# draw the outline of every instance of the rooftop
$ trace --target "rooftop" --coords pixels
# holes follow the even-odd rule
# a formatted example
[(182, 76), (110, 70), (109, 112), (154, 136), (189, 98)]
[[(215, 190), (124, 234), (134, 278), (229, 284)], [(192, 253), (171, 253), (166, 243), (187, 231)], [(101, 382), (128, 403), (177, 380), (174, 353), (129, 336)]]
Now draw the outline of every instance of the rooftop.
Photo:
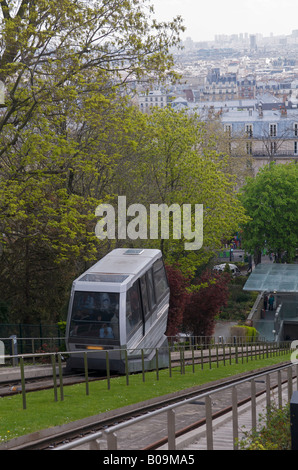
[(258, 264), (248, 279), (243, 288), (246, 291), (272, 292), (285, 293), (298, 293), (298, 264), (277, 264)]

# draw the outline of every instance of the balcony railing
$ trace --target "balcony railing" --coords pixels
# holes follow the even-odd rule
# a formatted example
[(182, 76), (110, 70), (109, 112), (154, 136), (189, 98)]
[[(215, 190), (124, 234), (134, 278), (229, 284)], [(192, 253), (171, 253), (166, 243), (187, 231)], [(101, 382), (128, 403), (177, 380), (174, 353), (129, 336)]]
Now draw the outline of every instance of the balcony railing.
[(298, 157), (298, 153), (293, 152), (295, 151), (287, 150), (281, 150), (271, 153), (273, 154), (268, 154), (268, 152), (260, 150), (253, 150), (251, 154), (251, 156), (256, 157), (265, 157), (269, 158), (269, 157), (273, 158), (278, 157)]

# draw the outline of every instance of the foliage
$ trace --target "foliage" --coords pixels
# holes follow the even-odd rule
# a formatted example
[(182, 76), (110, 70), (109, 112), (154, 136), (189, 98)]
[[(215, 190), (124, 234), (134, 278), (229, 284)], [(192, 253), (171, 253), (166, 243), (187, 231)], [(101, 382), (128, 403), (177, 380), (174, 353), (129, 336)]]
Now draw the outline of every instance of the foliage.
[(201, 277), (195, 280), (192, 290), (190, 299), (186, 306), (184, 314), (183, 323), (185, 331), (191, 331), (193, 336), (212, 336), (214, 331), (215, 323), (215, 317), (227, 303), (229, 293), (228, 290), (228, 283), (231, 277), (225, 273), (222, 274), (206, 272)]
[(58, 326), (60, 331), (61, 331), (62, 334), (65, 334), (66, 328), (66, 321), (61, 321), (57, 323)]
[[(170, 230), (170, 235), (167, 239), (160, 236), (156, 240), (142, 241), (134, 241), (161, 249), (169, 264), (178, 263), (183, 272), (187, 273), (192, 270), (193, 276), (199, 266), (207, 263), (217, 249), (221, 246), (223, 238), (231, 236), (246, 219), (243, 208), (236, 195), (236, 187), (235, 177), (227, 171), (227, 157), (217, 152), (206, 139), (205, 130), (205, 125), (196, 114), (190, 116), (184, 111), (178, 111), (171, 108), (160, 109), (156, 108), (149, 114), (141, 117), (137, 116), (137, 128), (141, 130), (137, 153), (125, 163), (120, 175), (121, 181), (121, 188), (124, 194), (130, 195), (130, 199), (134, 202), (137, 193), (137, 202), (144, 204), (149, 215), (150, 211), (149, 205), (155, 204), (178, 205), (182, 213), (184, 209), (184, 204), (192, 205), (192, 230), (196, 229), (194, 215), (194, 205), (203, 204), (203, 245), (201, 249), (186, 251), (184, 245), (187, 238), (184, 232), (184, 225), (181, 231), (182, 236), (176, 236), (175, 230)], [(123, 174), (127, 175), (126, 184), (123, 180)], [(172, 215), (170, 228), (173, 229)]]
[(177, 267), (167, 265), (166, 268), (167, 275), (170, 288), (170, 299), (168, 317), (167, 331), (166, 332), (167, 336), (174, 336), (181, 331), (181, 327), (183, 322), (183, 316), (185, 308), (189, 299), (189, 293), (187, 292), (187, 288), (189, 284), (189, 278), (187, 278), (182, 274), (181, 270)]
[(261, 253), (266, 248), (269, 253), (274, 253), (277, 262), (281, 262), (283, 253), (286, 252), (286, 258), (287, 262), (293, 261), (298, 243), (298, 208), (297, 204), (298, 190), (298, 167), (294, 163), (278, 165), (273, 163), (262, 168), (254, 179), (250, 178), (242, 189), (240, 196), (240, 200), (249, 215), (250, 219), (243, 228), (242, 240), (243, 246), (248, 252), (252, 254), (256, 252)]
[(244, 337), (248, 343), (252, 342), (257, 340), (258, 333), (256, 329), (252, 327), (245, 325), (240, 325), (236, 326), (231, 327), (231, 336), (233, 336), (240, 337), (242, 342)]
[(265, 415), (261, 415), (259, 419), (259, 430), (251, 432), (244, 432), (244, 438), (239, 441), (240, 448), (243, 450), (291, 450), (290, 409), (289, 403), (281, 409), (280, 409), (275, 406), (272, 406)]
[[(156, 110), (146, 116), (131, 106), (126, 86), (133, 80), (164, 80), (175, 77), (170, 47), (179, 44), (179, 35), (183, 28), (180, 16), (167, 23), (158, 23), (147, 0), (104, 1), (96, 0), (92, 2), (65, 0), (59, 2), (39, 0), (33, 1), (21, 0), (17, 3), (11, 0), (0, 2), (1, 13), (0, 76), (6, 87), (5, 101), (0, 118), (0, 219), (1, 269), (0, 282), (1, 300), (8, 304), (14, 322), (56, 322), (65, 317), (66, 305), (72, 280), (113, 247), (128, 244), (161, 248), (168, 263), (173, 266), (178, 263), (183, 275), (194, 274), (199, 267), (206, 264), (223, 239), (230, 236), (246, 219), (243, 208), (236, 197), (236, 176), (231, 176), (228, 157), (217, 149), (199, 117), (170, 109)], [(203, 245), (201, 249), (187, 252), (184, 248), (185, 236), (179, 239), (98, 240), (95, 235), (95, 209), (102, 202), (114, 203), (120, 194), (126, 194), (128, 203), (142, 203), (148, 208), (150, 204), (204, 204)]]
[(39, 0), (32, 2), (21, 0), (0, 2), (1, 17), (0, 76), (6, 87), (5, 103), (1, 110), (0, 123), (0, 221), (1, 266), (0, 289), (4, 301), (9, 303), (11, 315), (15, 321), (57, 321), (63, 313), (71, 280), (111, 247), (108, 241), (99, 244), (94, 232), (95, 223), (94, 210), (104, 197), (111, 197), (111, 181), (117, 165), (121, 164), (121, 158), (135, 146), (128, 131), (131, 127), (131, 112), (121, 95), (124, 85), (132, 78), (163, 78), (175, 75), (169, 48), (179, 42), (179, 31), (183, 29), (179, 17), (168, 23), (157, 23), (153, 17), (153, 9), (146, 6), (147, 0), (109, 1), (96, 0), (92, 2), (65, 0), (59, 2)]
[(240, 276), (230, 280), (229, 287), (229, 296), (227, 304), (220, 312), (218, 318), (222, 320), (239, 321), (245, 321), (252, 308), (257, 296), (256, 292), (243, 291), (243, 286), (248, 278), (244, 276)]

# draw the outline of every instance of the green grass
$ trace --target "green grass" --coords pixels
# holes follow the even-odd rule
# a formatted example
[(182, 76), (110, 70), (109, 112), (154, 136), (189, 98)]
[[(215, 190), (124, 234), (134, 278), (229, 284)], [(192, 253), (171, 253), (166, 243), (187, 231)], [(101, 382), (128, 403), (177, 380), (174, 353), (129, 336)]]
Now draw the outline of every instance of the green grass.
[(89, 383), (89, 395), (86, 395), (86, 385), (82, 384), (64, 387), (64, 401), (60, 401), (60, 394), (58, 388), (58, 401), (54, 400), (53, 390), (26, 393), (26, 410), (23, 409), (22, 394), (9, 397), (0, 398), (0, 443), (11, 439), (43, 429), (64, 424), (115, 409), (206, 383), (228, 377), (248, 371), (286, 361), (290, 359), (290, 355), (257, 360), (249, 358), (247, 363), (246, 358), (237, 364), (220, 363), (218, 368), (215, 362), (210, 370), (208, 363), (202, 370), (196, 365), (194, 374), (191, 366), (185, 366), (185, 374), (181, 375), (180, 368), (172, 369), (172, 377), (169, 377), (169, 370), (159, 370), (159, 380), (157, 380), (156, 372), (146, 372), (145, 377), (145, 382), (142, 381), (142, 374), (129, 375), (129, 385), (126, 385), (126, 377), (115, 378), (111, 379), (111, 387), (108, 391), (107, 381), (103, 380)]

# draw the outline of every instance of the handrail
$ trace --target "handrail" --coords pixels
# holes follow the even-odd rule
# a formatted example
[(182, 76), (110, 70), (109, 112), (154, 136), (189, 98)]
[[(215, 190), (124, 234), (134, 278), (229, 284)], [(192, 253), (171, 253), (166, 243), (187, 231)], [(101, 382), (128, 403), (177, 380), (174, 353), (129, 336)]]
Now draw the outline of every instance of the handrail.
[[(199, 394), (194, 397), (186, 399), (180, 402), (166, 406), (164, 408), (153, 411), (141, 416), (132, 419), (126, 422), (114, 425), (106, 429), (104, 432), (95, 433), (87, 438), (78, 439), (68, 444), (57, 447), (53, 450), (65, 450), (77, 447), (87, 442), (95, 441), (100, 437), (106, 436), (108, 450), (117, 450), (117, 437), (115, 433), (128, 427), (166, 412), (167, 416), (168, 434), (168, 444), (169, 450), (176, 450), (175, 421), (175, 417), (174, 410), (180, 407), (205, 398), (205, 406), (207, 412), (207, 405), (209, 408), (209, 413), (206, 412), (206, 425), (208, 430), (207, 435), (207, 448), (212, 449), (212, 413), (210, 413), (211, 405), (210, 397), (216, 393), (231, 389), (235, 391), (236, 387), (244, 383), (251, 382), (252, 386), (251, 388), (254, 394), (252, 398), (252, 413), (254, 413), (253, 421), (256, 422), (255, 397), (256, 399), (255, 381), (258, 377), (262, 377), (266, 376), (266, 393), (267, 405), (270, 401), (270, 375), (277, 372), (280, 374), (282, 370), (287, 370), (288, 374), (288, 399), (290, 400), (292, 393), (292, 370), (293, 364), (280, 366), (273, 371), (255, 373), (253, 378), (240, 379), (232, 384), (226, 385), (210, 391)], [(237, 413), (236, 419), (233, 419), (233, 423), (238, 423), (238, 417), (237, 401), (237, 393), (233, 393), (232, 398), (233, 402), (232, 407), (234, 413)], [(281, 393), (281, 379), (279, 374), (278, 386), (279, 388), (279, 393)], [(234, 437), (237, 437), (238, 430), (234, 428), (233, 433)], [(235, 439), (234, 448), (235, 450), (239, 447)], [(298, 364), (297, 366), (297, 376), (298, 374)]]

